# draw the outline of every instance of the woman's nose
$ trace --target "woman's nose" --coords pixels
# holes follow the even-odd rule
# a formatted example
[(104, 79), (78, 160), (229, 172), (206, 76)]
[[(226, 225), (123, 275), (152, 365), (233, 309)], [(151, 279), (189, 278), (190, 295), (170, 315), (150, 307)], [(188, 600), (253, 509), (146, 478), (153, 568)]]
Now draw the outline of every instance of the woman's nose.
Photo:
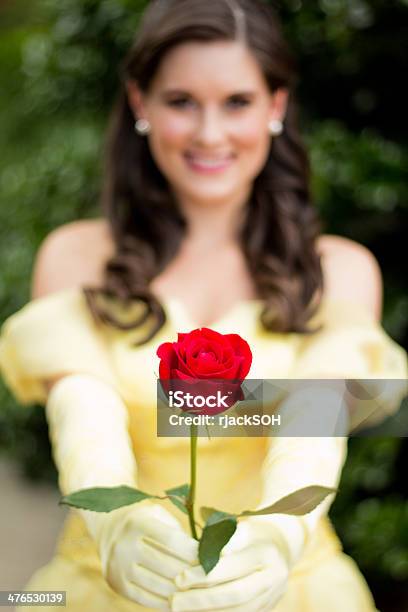
[(204, 109), (200, 115), (196, 131), (196, 139), (201, 144), (210, 145), (214, 145), (222, 142), (224, 138), (224, 128), (222, 118), (216, 109)]

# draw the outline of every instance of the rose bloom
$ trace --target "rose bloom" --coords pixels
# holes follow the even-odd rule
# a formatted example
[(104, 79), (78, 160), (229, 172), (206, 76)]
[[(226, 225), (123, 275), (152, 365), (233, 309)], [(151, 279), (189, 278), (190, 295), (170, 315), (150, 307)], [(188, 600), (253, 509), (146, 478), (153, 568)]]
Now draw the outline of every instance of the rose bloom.
[[(207, 328), (200, 328), (187, 333), (178, 333), (178, 341), (162, 343), (156, 352), (160, 360), (159, 375), (163, 388), (166, 392), (180, 390), (184, 392), (202, 396), (217, 395), (218, 390), (228, 397), (224, 400), (229, 408), (243, 397), (241, 386), (250, 369), (252, 361), (252, 354), (248, 343), (237, 334), (222, 334)], [(195, 413), (214, 415), (226, 410), (224, 405), (211, 407), (205, 405), (201, 408), (184, 408)]]

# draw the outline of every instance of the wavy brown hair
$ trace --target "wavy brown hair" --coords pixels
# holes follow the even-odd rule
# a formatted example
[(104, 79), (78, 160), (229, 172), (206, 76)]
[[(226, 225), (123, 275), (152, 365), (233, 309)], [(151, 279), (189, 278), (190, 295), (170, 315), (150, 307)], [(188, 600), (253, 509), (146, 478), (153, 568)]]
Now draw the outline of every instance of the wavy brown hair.
[[(150, 282), (174, 259), (186, 230), (186, 223), (163, 175), (152, 158), (146, 138), (135, 133), (134, 117), (127, 98), (125, 86), (126, 79), (133, 79), (143, 91), (147, 91), (163, 57), (171, 48), (188, 41), (243, 40), (257, 60), (271, 92), (283, 87), (289, 89), (289, 100), (282, 134), (273, 138), (267, 162), (255, 180), (247, 206), (246, 219), (238, 237), (259, 296), (264, 302), (261, 321), (266, 330), (278, 332), (310, 333), (307, 323), (318, 307), (323, 282), (320, 259), (315, 249), (315, 242), (320, 230), (320, 222), (311, 203), (309, 187), (310, 171), (308, 157), (299, 134), (294, 90), (297, 78), (295, 61), (284, 39), (278, 19), (273, 9), (259, 0), (153, 0), (144, 14), (136, 40), (124, 62), (121, 91), (112, 116), (107, 145), (105, 181), (102, 200), (104, 213), (109, 222), (115, 247), (115, 255), (105, 264), (103, 288), (82, 288), (92, 312), (97, 319), (122, 329), (133, 329), (151, 320), (147, 334), (136, 344), (142, 344), (152, 338), (166, 320), (165, 310), (150, 288)], [(126, 320), (113, 314), (105, 299), (112, 304), (119, 302), (127, 307), (135, 303), (144, 305), (137, 317)]]

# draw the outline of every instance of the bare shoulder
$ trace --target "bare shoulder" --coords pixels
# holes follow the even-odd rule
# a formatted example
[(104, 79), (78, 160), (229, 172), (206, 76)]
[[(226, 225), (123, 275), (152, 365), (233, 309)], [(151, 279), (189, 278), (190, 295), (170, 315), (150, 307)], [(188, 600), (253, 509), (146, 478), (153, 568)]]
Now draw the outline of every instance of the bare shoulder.
[(33, 299), (54, 292), (79, 286), (83, 284), (100, 284), (102, 277), (104, 264), (113, 255), (114, 249), (106, 219), (84, 219), (65, 224), (50, 232), (43, 241), (37, 253), (33, 268), (31, 292)]
[(382, 306), (382, 276), (378, 262), (373, 254), (367, 247), (347, 238), (333, 235), (321, 235), (317, 242), (317, 249), (321, 257), (325, 286), (325, 297), (332, 299), (339, 299), (352, 300), (359, 303), (369, 309), (377, 319), (381, 320)]

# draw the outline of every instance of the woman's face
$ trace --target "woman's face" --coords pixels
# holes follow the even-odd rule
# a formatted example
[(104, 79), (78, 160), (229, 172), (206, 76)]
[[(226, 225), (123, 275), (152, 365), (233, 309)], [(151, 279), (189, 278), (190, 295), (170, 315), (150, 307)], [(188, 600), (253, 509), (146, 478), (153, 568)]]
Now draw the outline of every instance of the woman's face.
[(194, 42), (181, 44), (169, 51), (162, 61), (147, 93), (141, 93), (133, 82), (128, 83), (129, 100), (137, 118), (147, 118), (152, 126), (148, 137), (150, 150), (156, 163), (167, 179), (177, 197), (185, 202), (194, 202), (209, 205), (238, 198), (246, 200), (250, 193), (253, 182), (266, 162), (270, 146), (271, 136), (268, 130), (268, 122), (273, 118), (283, 119), (288, 92), (281, 90), (272, 95), (255, 58), (246, 46), (236, 42), (219, 41), (208, 43)]

